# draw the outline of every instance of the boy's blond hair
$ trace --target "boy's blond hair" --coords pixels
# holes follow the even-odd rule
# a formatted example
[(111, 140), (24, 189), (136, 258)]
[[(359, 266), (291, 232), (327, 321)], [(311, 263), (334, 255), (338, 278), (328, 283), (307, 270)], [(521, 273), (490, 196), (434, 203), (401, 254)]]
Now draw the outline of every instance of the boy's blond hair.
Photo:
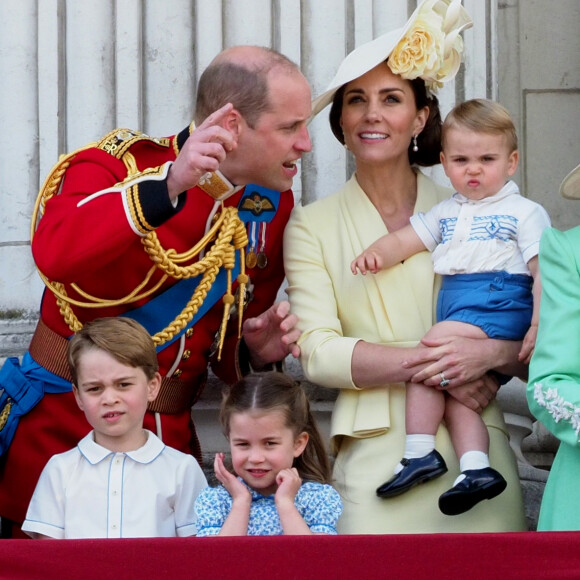
[(508, 110), (499, 103), (485, 99), (472, 99), (456, 105), (446, 117), (442, 127), (442, 146), (445, 151), (445, 140), (450, 129), (457, 128), (464, 128), (477, 133), (494, 134), (504, 134), (510, 152), (516, 151), (518, 147), (518, 140), (515, 126)]
[(106, 352), (122, 364), (143, 370), (148, 380), (152, 379), (158, 371), (159, 367), (154, 343), (152, 337), (141, 324), (132, 319), (123, 317), (110, 317), (96, 319), (85, 324), (83, 328), (72, 337), (68, 346), (68, 360), (74, 384), (77, 384), (80, 359), (82, 354), (92, 349), (98, 349)]

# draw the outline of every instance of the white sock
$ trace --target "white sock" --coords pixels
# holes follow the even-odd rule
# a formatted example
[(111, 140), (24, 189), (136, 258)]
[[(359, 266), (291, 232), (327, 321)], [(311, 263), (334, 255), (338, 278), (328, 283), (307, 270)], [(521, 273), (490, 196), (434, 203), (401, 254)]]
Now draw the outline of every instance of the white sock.
[(460, 471), (483, 469), (484, 468), (490, 467), (489, 458), (487, 454), (481, 451), (477, 451), (469, 451), (463, 454), (460, 459)]
[[(406, 436), (405, 448), (403, 457), (409, 459), (418, 458), (423, 457), (435, 449), (435, 436), (427, 434), (411, 434)], [(398, 474), (404, 467), (400, 462), (395, 466), (394, 473)]]
[[(485, 468), (490, 467), (489, 457), (485, 452), (475, 451), (469, 451), (463, 454), (460, 459), (460, 471), (484, 469)], [(465, 476), (462, 472), (454, 482), (454, 486), (464, 479)]]

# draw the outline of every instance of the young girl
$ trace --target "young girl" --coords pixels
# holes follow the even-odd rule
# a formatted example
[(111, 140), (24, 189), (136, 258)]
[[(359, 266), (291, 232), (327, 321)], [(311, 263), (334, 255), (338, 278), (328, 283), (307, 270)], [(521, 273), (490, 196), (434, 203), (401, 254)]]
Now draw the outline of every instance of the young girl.
[(247, 376), (232, 387), (225, 397), (221, 406), (220, 419), (224, 433), (230, 443), (233, 468), (238, 477), (229, 472), (224, 465), (224, 453), (216, 454), (214, 466), (216, 476), (221, 485), (215, 488), (207, 487), (198, 498), (195, 505), (198, 520), (198, 536), (272, 535), (336, 534), (336, 523), (342, 511), (342, 502), (337, 492), (329, 485), (330, 467), (325, 447), (310, 410), (307, 396), (299, 384), (281, 373), (270, 372)]

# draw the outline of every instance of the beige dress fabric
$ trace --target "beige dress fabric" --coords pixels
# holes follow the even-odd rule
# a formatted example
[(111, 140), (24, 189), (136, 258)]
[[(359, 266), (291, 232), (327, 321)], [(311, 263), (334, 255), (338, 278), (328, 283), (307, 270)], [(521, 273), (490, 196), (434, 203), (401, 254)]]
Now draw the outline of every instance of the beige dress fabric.
[[(288, 292), (293, 311), (298, 315), (301, 331), (301, 362), (306, 376), (315, 384), (341, 389), (332, 415), (331, 442), (335, 454), (334, 483), (344, 502), (344, 511), (338, 525), (339, 533), (347, 534), (512, 531), (526, 530), (521, 490), (515, 458), (509, 445), (502, 413), (494, 401), (483, 415), (490, 432), (490, 458), (492, 466), (500, 471), (509, 483), (506, 491), (495, 499), (481, 503), (468, 512), (458, 516), (445, 516), (438, 509), (438, 496), (451, 487), (460, 470), (445, 426), (440, 426), (435, 445), (447, 462), (449, 473), (395, 498), (378, 499), (375, 489), (392, 476), (394, 467), (403, 455), (405, 436), (405, 389), (402, 383), (361, 390), (354, 385), (351, 373), (352, 352), (358, 340), (401, 346), (414, 346), (432, 325), (438, 280), (433, 271), (430, 253), (423, 252), (390, 269), (376, 275), (354, 276), (350, 271), (349, 264), (361, 251), (386, 232), (384, 222), (353, 176), (339, 192), (305, 207), (296, 207), (286, 229), (284, 241), (285, 266), (289, 284)], [(452, 193), (419, 172), (415, 212), (426, 211)]]

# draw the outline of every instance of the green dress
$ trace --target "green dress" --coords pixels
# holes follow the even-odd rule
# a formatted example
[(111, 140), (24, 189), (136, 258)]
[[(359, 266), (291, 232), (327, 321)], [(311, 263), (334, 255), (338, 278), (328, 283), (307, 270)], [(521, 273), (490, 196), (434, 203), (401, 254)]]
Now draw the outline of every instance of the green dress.
[(539, 257), (542, 292), (538, 337), (530, 368), (527, 396), (530, 410), (561, 442), (550, 473), (542, 501), (537, 530), (580, 530), (580, 495), (577, 490), (580, 479), (580, 226), (566, 232), (550, 229), (546, 230), (541, 240)]

